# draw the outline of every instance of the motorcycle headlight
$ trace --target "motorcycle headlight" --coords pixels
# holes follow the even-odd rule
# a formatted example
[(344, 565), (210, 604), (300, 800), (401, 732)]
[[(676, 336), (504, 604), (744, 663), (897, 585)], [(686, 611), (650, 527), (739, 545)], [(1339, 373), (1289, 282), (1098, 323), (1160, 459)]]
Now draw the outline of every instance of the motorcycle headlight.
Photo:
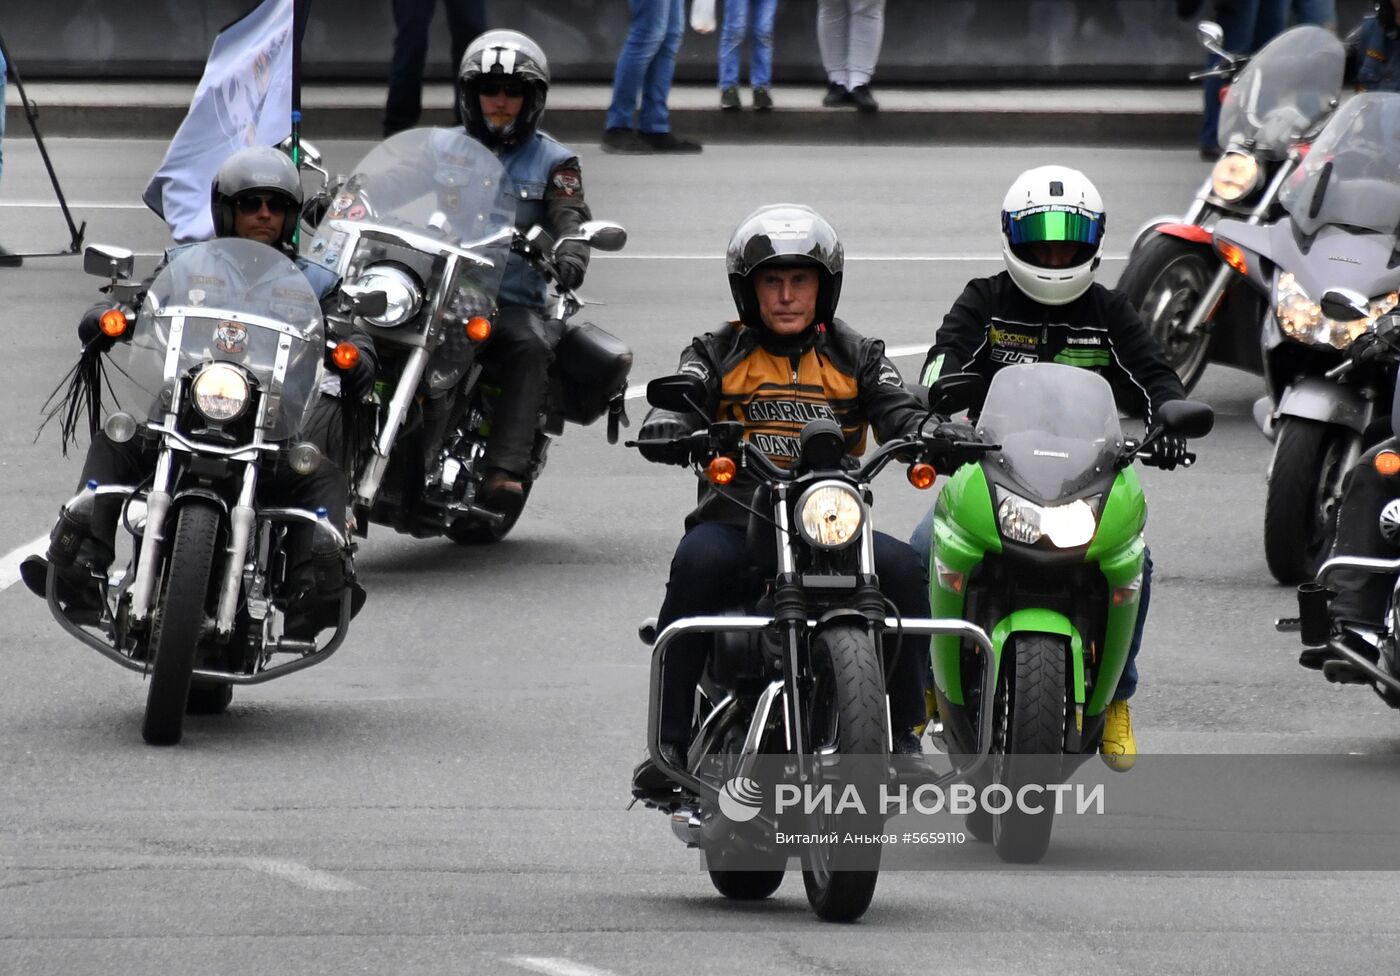
[(1285, 272), (1279, 276), (1275, 291), (1275, 312), (1282, 331), (1289, 337), (1308, 344), (1327, 344), (1339, 350), (1346, 349), (1379, 318), (1395, 308), (1400, 299), (1398, 293), (1391, 293), (1372, 301), (1367, 318), (1350, 321), (1337, 321), (1324, 316), (1318, 304), (1312, 301), (1291, 272)]
[(1087, 500), (1081, 499), (1060, 506), (1040, 506), (1001, 488), (1001, 499), (998, 509), (998, 525), (1004, 537), (1023, 544), (1033, 544), (1047, 537), (1056, 548), (1072, 548), (1089, 544), (1096, 532), (1097, 520), (1093, 506)]
[(422, 295), (412, 277), (401, 269), (390, 266), (372, 266), (359, 276), (355, 283), (375, 291), (383, 291), (386, 297), (386, 309), (381, 315), (364, 317), (367, 322), (382, 328), (391, 328), (399, 326), (412, 319), (422, 306)]
[(824, 549), (840, 549), (850, 544), (857, 538), (865, 518), (865, 506), (855, 489), (843, 482), (820, 482), (808, 488), (800, 497), (797, 504), (797, 522), (801, 536), (811, 545)]
[(1259, 166), (1257, 160), (1249, 153), (1233, 150), (1225, 153), (1217, 160), (1212, 172), (1212, 188), (1215, 195), (1227, 203), (1232, 203), (1243, 198), (1257, 186), (1259, 178)]
[(226, 423), (239, 417), (247, 408), (250, 401), (250, 388), (246, 375), (238, 367), (224, 363), (215, 363), (204, 368), (195, 378), (192, 389), (194, 405), (200, 414), (213, 423)]

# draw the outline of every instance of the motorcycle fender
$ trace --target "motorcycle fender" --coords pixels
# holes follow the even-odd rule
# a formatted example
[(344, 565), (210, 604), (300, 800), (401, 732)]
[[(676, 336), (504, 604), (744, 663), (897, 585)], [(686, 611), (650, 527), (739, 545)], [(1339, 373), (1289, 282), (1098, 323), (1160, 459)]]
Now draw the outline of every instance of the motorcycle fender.
[(990, 635), (996, 657), (996, 666), (1000, 667), (1003, 649), (1008, 639), (1019, 633), (1032, 633), (1049, 634), (1067, 637), (1070, 641), (1074, 688), (1074, 701), (1076, 705), (1083, 705), (1085, 701), (1084, 657), (1083, 640), (1068, 618), (1059, 612), (1042, 608), (1023, 608), (1014, 611), (996, 624)]
[(217, 493), (211, 490), (203, 488), (187, 488), (176, 493), (171, 502), (170, 510), (173, 513), (186, 502), (196, 499), (210, 502), (219, 507), (226, 518), (229, 514), (229, 506), (226, 500)]
[(1369, 417), (1366, 401), (1357, 390), (1317, 377), (1307, 377), (1286, 389), (1274, 414), (1275, 427), (1280, 418), (1288, 416), (1347, 427), (1360, 434), (1364, 433)]
[[(1002, 548), (989, 486), (980, 464), (967, 464), (958, 469), (944, 486), (935, 505), (932, 533), (933, 564), (929, 566), (931, 611), (935, 617), (954, 619), (963, 617), (967, 583), (988, 552), (1000, 552)], [(955, 636), (942, 635), (933, 637), (930, 646), (932, 672), (936, 685), (951, 703), (959, 706), (966, 702), (961, 677), (961, 640)], [(946, 573), (958, 582), (952, 584)]]
[(1196, 225), (1177, 222), (1160, 224), (1153, 229), (1158, 233), (1175, 237), (1191, 242), (1201, 244), (1209, 247), (1213, 239), (1212, 233), (1209, 229)]
[(1162, 214), (1154, 217), (1141, 225), (1134, 236), (1132, 245), (1128, 252), (1130, 255), (1136, 252), (1145, 242), (1150, 237), (1164, 226), (1171, 225), (1179, 225), (1183, 222), (1181, 216), (1176, 214)]

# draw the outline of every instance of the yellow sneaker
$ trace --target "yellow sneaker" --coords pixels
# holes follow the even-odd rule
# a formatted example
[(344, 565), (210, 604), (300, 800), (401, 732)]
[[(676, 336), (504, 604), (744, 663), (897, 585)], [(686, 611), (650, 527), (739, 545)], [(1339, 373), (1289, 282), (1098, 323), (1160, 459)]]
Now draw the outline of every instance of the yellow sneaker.
[(1106, 711), (1105, 725), (1100, 749), (1101, 757), (1105, 764), (1115, 771), (1124, 772), (1130, 770), (1134, 765), (1137, 751), (1128, 701), (1112, 701)]

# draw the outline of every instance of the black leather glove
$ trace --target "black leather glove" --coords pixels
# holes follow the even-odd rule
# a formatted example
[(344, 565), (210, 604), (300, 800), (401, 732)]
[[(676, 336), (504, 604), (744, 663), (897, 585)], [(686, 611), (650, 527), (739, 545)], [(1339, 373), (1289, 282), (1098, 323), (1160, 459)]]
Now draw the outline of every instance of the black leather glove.
[[(692, 431), (690, 427), (678, 418), (671, 416), (660, 416), (648, 419), (641, 427), (638, 436), (638, 440), (662, 440), (673, 441), (688, 436)], [(687, 466), (690, 462), (690, 452), (688, 446), (681, 444), (640, 445), (639, 449), (645, 459), (651, 462)]]
[(1184, 462), (1187, 454), (1187, 444), (1184, 438), (1178, 436), (1168, 435), (1159, 440), (1154, 446), (1154, 462), (1156, 466), (1164, 470), (1172, 470)]
[(1377, 358), (1384, 349), (1379, 338), (1374, 331), (1367, 331), (1358, 336), (1348, 348), (1347, 353), (1352, 362), (1358, 366)]
[(582, 284), (586, 269), (586, 249), (581, 254), (579, 248), (570, 245), (574, 242), (569, 242), (560, 247), (555, 253), (555, 262), (558, 273), (558, 280), (561, 288), (567, 290), (574, 290)]
[(81, 318), (78, 328), (78, 336), (84, 348), (88, 348), (90, 343), (94, 343), (93, 348), (102, 353), (109, 352), (118, 341), (117, 337), (108, 336), (101, 332), (100, 320), (103, 313), (110, 307), (99, 304), (89, 309)]
[(375, 375), (373, 367), (362, 357), (349, 370), (339, 370), (343, 398), (356, 402), (360, 402), (366, 399), (373, 390)]

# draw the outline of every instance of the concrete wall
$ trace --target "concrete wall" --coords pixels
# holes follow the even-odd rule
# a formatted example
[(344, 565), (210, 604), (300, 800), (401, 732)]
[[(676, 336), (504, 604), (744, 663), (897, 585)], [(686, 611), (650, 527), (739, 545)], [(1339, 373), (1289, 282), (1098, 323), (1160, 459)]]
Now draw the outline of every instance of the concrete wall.
[[(1191, 25), (1177, 20), (1174, 0), (888, 0), (885, 39), (878, 72), (879, 81), (906, 83), (1069, 82), (1178, 82), (1201, 60)], [(252, 0), (0, 0), (0, 33), (25, 78), (82, 78), (197, 77), (216, 31), (254, 5)], [(488, 23), (526, 30), (545, 46), (558, 80), (609, 80), (628, 22), (628, 0), (487, 0)], [(393, 34), (389, 0), (313, 0), (303, 60), (307, 80), (370, 80), (384, 77)], [(816, 0), (780, 0), (775, 48), (776, 82), (823, 80), (815, 37)], [(716, 38), (687, 31), (676, 76), (690, 80), (713, 80)], [(445, 77), (449, 71), (445, 19), (439, 9), (429, 75)], [(1337, 0), (1344, 29), (1372, 5), (1369, 0)]]

